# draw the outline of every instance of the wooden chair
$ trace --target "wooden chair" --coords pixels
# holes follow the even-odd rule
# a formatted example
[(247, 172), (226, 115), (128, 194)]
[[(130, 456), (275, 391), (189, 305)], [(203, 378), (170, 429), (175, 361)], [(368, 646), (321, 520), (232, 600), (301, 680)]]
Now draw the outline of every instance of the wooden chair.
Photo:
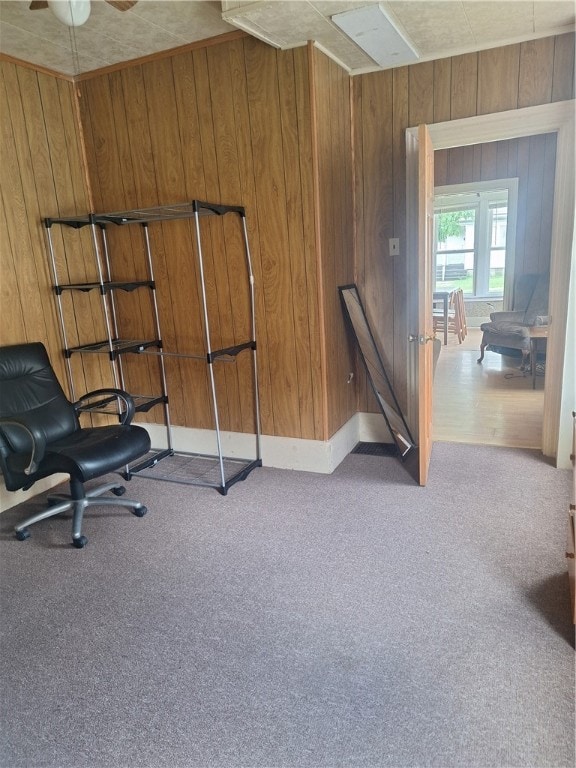
[(455, 301), (455, 307), (458, 314), (458, 323), (460, 331), (460, 335), (462, 340), (466, 339), (467, 333), (467, 326), (463, 290), (459, 288), (456, 292)]
[[(463, 294), (462, 288), (452, 291), (449, 297), (449, 302), (447, 322), (447, 329), (449, 333), (454, 333), (457, 337), (461, 345), (467, 334), (467, 328)], [(435, 332), (442, 332), (445, 330), (444, 326), (445, 322), (444, 313), (435, 311), (433, 314), (433, 328)]]

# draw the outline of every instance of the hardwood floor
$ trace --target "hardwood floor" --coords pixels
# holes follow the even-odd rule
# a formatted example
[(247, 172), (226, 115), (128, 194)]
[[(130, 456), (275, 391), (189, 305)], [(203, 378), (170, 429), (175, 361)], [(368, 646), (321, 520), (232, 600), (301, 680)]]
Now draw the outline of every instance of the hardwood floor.
[(532, 390), (532, 377), (528, 374), (524, 375), (519, 369), (520, 359), (507, 358), (487, 350), (482, 365), (477, 364), (481, 335), (480, 329), (471, 328), (463, 344), (459, 345), (455, 336), (449, 337), (447, 346), (442, 346), (437, 365), (434, 382), (433, 425), (433, 440), (440, 441), (486, 444), (516, 447), (541, 448), (544, 377), (540, 374), (536, 379), (536, 389)]

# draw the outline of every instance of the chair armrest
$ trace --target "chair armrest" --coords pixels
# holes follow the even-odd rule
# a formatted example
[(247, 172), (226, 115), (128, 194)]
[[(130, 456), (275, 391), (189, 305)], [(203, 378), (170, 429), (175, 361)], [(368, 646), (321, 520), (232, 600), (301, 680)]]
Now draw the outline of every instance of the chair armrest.
[(490, 313), (490, 318), (492, 322), (516, 322), (520, 324), (523, 324), (525, 313), (524, 311), (498, 311), (496, 312)]
[(31, 443), (30, 454), (30, 460), (27, 467), (24, 470), (24, 474), (29, 475), (34, 474), (38, 469), (40, 463), (44, 457), (46, 446), (46, 440), (44, 434), (30, 426), (23, 420), (16, 417), (0, 417), (0, 430), (3, 434), (4, 439), (11, 443), (9, 436), (1, 429), (6, 426), (13, 427), (23, 431), (29, 438)]
[(129, 425), (135, 414), (135, 404), (131, 395), (123, 390), (112, 388), (103, 388), (87, 393), (74, 403), (74, 407), (77, 413), (85, 408), (87, 402), (96, 398), (100, 398), (102, 405), (108, 404), (118, 398), (123, 401), (126, 410), (117, 414), (121, 417), (121, 424)]
[(534, 326), (547, 326), (549, 323), (549, 316), (547, 315), (539, 315), (535, 317)]

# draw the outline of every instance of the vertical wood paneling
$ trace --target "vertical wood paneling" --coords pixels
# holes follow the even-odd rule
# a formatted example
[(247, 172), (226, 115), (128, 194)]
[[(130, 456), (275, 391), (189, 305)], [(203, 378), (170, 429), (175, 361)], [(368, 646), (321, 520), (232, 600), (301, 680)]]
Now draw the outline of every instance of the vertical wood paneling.
[[(210, 178), (214, 193), (208, 198), (223, 201), (239, 200), (239, 186), (233, 120), (233, 107), (228, 95), (231, 89), (231, 83), (228, 58), (210, 50), (194, 51), (195, 71), (206, 73), (199, 80), (197, 95), (205, 106), (199, 110), (199, 125), (205, 163), (205, 180)], [(206, 284), (209, 296), (209, 319), (214, 348), (232, 346), (236, 341), (234, 333), (234, 314), (242, 299), (247, 297), (246, 280), (235, 280), (246, 274), (241, 265), (237, 265), (240, 244), (237, 238), (235, 250), (228, 238), (238, 236), (238, 222), (228, 221), (207, 221), (210, 232), (211, 249), (206, 252)], [(241, 406), (243, 400), (240, 394), (238, 377), (239, 365), (218, 366), (218, 400), (224, 422), (231, 431), (241, 431)], [(198, 317), (199, 310), (191, 309), (189, 317)], [(248, 338), (249, 326), (245, 323), (243, 337)], [(175, 274), (172, 268), (168, 278), (174, 283)], [(251, 406), (250, 392), (246, 392), (248, 402)]]
[[(256, 283), (263, 432), (314, 439), (325, 427), (318, 415), (319, 371), (312, 343), (318, 339), (317, 305), (313, 298), (316, 275), (311, 275), (313, 218), (310, 154), (310, 117), (303, 115), (302, 79), (308, 80), (301, 53), (279, 53), (247, 38), (170, 57), (113, 75), (104, 75), (82, 83), (88, 154), (101, 210), (166, 203), (195, 198), (245, 205)], [(167, 223), (151, 232), (156, 263), (159, 300), (165, 348), (189, 354), (198, 349), (203, 335), (198, 276), (190, 240), (193, 233), (188, 223)], [(249, 317), (243, 241), (235, 220), (203, 222), (202, 241), (212, 347), (229, 346), (249, 336)], [(209, 426), (205, 368), (188, 360), (167, 360), (173, 422), (185, 426)], [(216, 376), (221, 423), (224, 429), (254, 431), (248, 357), (239, 356), (236, 365), (220, 365)], [(307, 147), (307, 162), (302, 162), (302, 147)]]
[[(303, 227), (304, 219), (301, 203), (301, 170), (300, 163), (294, 163), (291, 167), (285, 166), (286, 199), (289, 249), (292, 256), (290, 263), (290, 277), (293, 296), (305, 296), (307, 289), (306, 264)], [(295, 301), (293, 311), (295, 336), (301, 340), (296, 347), (296, 369), (298, 377), (298, 390), (300, 394), (300, 423), (302, 435), (310, 436), (314, 434), (314, 400), (312, 394), (312, 370), (310, 364), (313, 353), (310, 343), (307, 303)], [(284, 85), (280, 93), (280, 104), (283, 148), (284, 156), (297, 158), (299, 154), (299, 122), (292, 117), (298, 114), (296, 98), (296, 83), (293, 53), (278, 58), (279, 76)]]
[(557, 137), (552, 133), (545, 136), (545, 145), (543, 161), (543, 171), (541, 217), (541, 235), (538, 250), (539, 257), (536, 272), (547, 272), (550, 267), (550, 258), (552, 223), (553, 216)]
[[(219, 239), (215, 240), (214, 259), (215, 276), (218, 288), (220, 328), (224, 346), (236, 344), (250, 337), (249, 294), (241, 231), (237, 222), (227, 217), (217, 229)], [(213, 49), (208, 49), (206, 53), (211, 91), (212, 115), (217, 175), (220, 180), (220, 200), (242, 200), (238, 151), (236, 137), (234, 101), (229, 96), (235, 86), (230, 58)], [(250, 356), (244, 353), (238, 360), (236, 366), (225, 366), (223, 371), (225, 378), (230, 412), (229, 417), (229, 428), (234, 431), (254, 431), (255, 425), (251, 419), (253, 411), (253, 392), (251, 387)]]
[(422, 123), (430, 123), (434, 122), (434, 62), (426, 62), (409, 67), (409, 125), (418, 125)]
[(497, 165), (497, 150), (496, 143), (488, 143), (482, 146), (481, 180), (487, 180), (495, 178)]
[(520, 50), (519, 82), (518, 89), (518, 108), (527, 107), (550, 102), (552, 97), (554, 52), (554, 38), (544, 38), (521, 43)]
[[(342, 325), (335, 316), (335, 311), (331, 293), (332, 278), (337, 283), (335, 276), (336, 243), (335, 224), (333, 217), (334, 190), (333, 165), (331, 161), (333, 123), (322, 120), (321, 115), (331, 114), (329, 72), (329, 61), (313, 49), (312, 54), (314, 83), (315, 147), (318, 172), (319, 201), (318, 222), (321, 247), (319, 255), (321, 271), (320, 277), (325, 340), (324, 341), (327, 371), (327, 406), (328, 418), (337, 411), (340, 391), (337, 380), (338, 360), (338, 340), (342, 338), (342, 333), (335, 332), (335, 327), (342, 329)], [(324, 190), (330, 190), (330, 194), (326, 195)]]
[[(529, 193), (528, 184), (519, 184), (518, 195), (517, 225), (516, 240), (516, 255), (525, 253), (527, 241), (526, 236), (528, 217), (529, 219), (529, 201), (530, 197)], [(525, 174), (530, 164), (530, 137), (521, 137), (517, 143), (517, 171), (518, 175)], [(515, 271), (521, 269), (521, 262), (515, 260)]]
[(552, 94), (552, 101), (558, 101), (571, 99), (575, 98), (575, 36), (571, 32), (554, 38), (554, 60)]
[(475, 115), (477, 107), (478, 85), (478, 53), (470, 53), (451, 59), (452, 70), (451, 87), (450, 120), (458, 119)]
[[(311, 49), (314, 63), (314, 99), (315, 119), (314, 124), (317, 151), (318, 185), (320, 193), (320, 230), (321, 251), (320, 255), (325, 337), (326, 359), (326, 377), (328, 414), (327, 437), (341, 427), (355, 412), (357, 405), (356, 387), (347, 383), (349, 374), (354, 368), (353, 362), (355, 353), (346, 330), (339, 296), (338, 287), (354, 281), (354, 242), (352, 201), (353, 197), (350, 101), (349, 78), (334, 62), (315, 49)], [(325, 120), (325, 115), (331, 115), (331, 120)]]
[[(0, 334), (2, 344), (43, 341), (62, 383), (66, 388), (66, 378), (45, 240), (45, 231), (41, 218), (50, 215), (65, 215), (87, 208), (88, 194), (81, 156), (81, 145), (74, 108), (73, 84), (36, 73), (32, 70), (0, 61), (0, 122), (2, 133), (0, 148), (0, 187), (2, 191), (2, 237), (0, 259), (3, 322)], [(79, 368), (79, 386), (88, 389), (101, 384), (106, 372), (95, 360)], [(94, 322), (90, 300), (87, 310), (78, 320), (80, 326), (91, 326)], [(80, 246), (76, 255), (76, 270), (83, 273), (83, 250)]]
[[(259, 366), (260, 406), (262, 424), (266, 427), (273, 424), (273, 396), (270, 378), (268, 332), (265, 316), (264, 292), (260, 290), (262, 270), (260, 259), (260, 242), (256, 196), (256, 187), (250, 130), (249, 107), (245, 66), (244, 43), (240, 39), (229, 46), (229, 56), (234, 87), (232, 91), (235, 119), (236, 138), (238, 145), (238, 171), (240, 183), (240, 197), (247, 210), (247, 226), (254, 270), (256, 275), (256, 310)], [(193, 142), (193, 128), (191, 138)]]
[[(313, 166), (312, 106), (310, 88), (310, 72), (311, 64), (308, 47), (293, 50), (294, 59), (296, 108), (298, 123), (298, 156), (302, 201), (306, 202), (301, 210), (303, 235), (303, 254), (305, 262), (306, 294), (310, 356), (311, 393), (313, 404), (313, 436), (320, 439), (326, 435), (327, 427), (325, 415), (325, 391), (326, 387), (323, 339), (321, 335), (321, 320), (319, 306), (319, 256), (316, 252), (316, 237), (314, 207), (314, 179), (310, 171)], [(293, 210), (298, 211), (296, 203)]]
[(11, 66), (5, 74), (4, 83), (6, 91), (6, 108), (13, 111), (11, 125), (7, 121), (3, 121), (3, 145), (9, 148), (2, 158), (2, 165), (6, 180), (2, 187), (5, 205), (8, 234), (14, 248), (14, 260), (18, 265), (18, 274), (24, 285), (35, 286), (44, 286), (37, 297), (21, 301), (23, 321), (27, 337), (44, 336), (43, 326), (44, 314), (43, 304), (48, 309), (50, 297), (47, 287), (49, 283), (48, 266), (42, 246), (42, 241), (34, 237), (30, 227), (29, 216), (38, 216), (38, 206), (33, 174), (31, 172), (30, 149), (24, 123), (21, 117), (21, 108), (16, 68)]
[[(184, 182), (183, 155), (179, 133), (172, 67), (170, 59), (162, 59), (143, 66), (143, 75), (148, 111), (148, 127), (155, 172), (156, 189), (158, 196), (157, 204), (175, 202), (183, 199)], [(182, 326), (186, 326), (187, 309), (190, 305), (189, 279), (184, 268), (185, 256), (190, 252), (185, 243), (189, 230), (187, 223), (171, 222), (152, 227), (155, 231), (155, 255), (158, 271), (158, 290), (164, 350), (178, 353), (185, 352), (186, 337), (178, 334), (178, 319), (182, 317)], [(167, 357), (166, 362), (172, 421), (176, 424), (188, 426), (186, 419), (187, 407), (186, 384), (188, 379), (194, 381), (194, 374), (183, 359)], [(226, 410), (227, 402), (225, 396), (221, 398), (221, 406)], [(126, 208), (132, 207), (131, 203), (126, 201)], [(162, 244), (158, 247), (161, 236)]]
[(301, 429), (298, 395), (297, 362), (293, 305), (297, 298), (293, 294), (289, 268), (289, 248), (286, 212), (286, 192), (284, 180), (284, 163), (277, 60), (278, 53), (247, 38), (245, 45), (248, 96), (250, 107), (250, 124), (257, 198), (257, 211), (260, 234), (261, 266), (261, 289), (264, 293), (265, 314), (268, 331), (270, 385), (273, 393), (273, 433), (300, 437)]
[[(2, 180), (0, 188), (2, 200), (1, 227), (0, 226), (2, 277), (0, 284), (0, 293), (2, 297), (3, 319), (1, 331), (2, 344), (15, 343), (28, 340), (26, 332), (25, 299), (18, 288), (21, 283), (17, 269), (20, 240), (27, 227), (27, 222), (23, 221), (18, 222), (16, 205), (18, 198), (22, 199), (23, 193), (17, 181), (19, 172), (16, 162), (16, 141), (13, 131), (13, 122), (6, 119), (9, 114), (9, 101), (5, 86), (5, 80), (8, 67), (2, 66), (2, 80), (0, 94), (0, 110), (5, 117), (0, 123), (0, 153)], [(8, 190), (10, 190), (10, 198), (6, 199)]]
[(499, 178), (506, 178), (508, 174), (508, 160), (509, 144), (505, 141), (499, 141), (495, 143), (496, 145), (496, 176)]
[(523, 269), (524, 273), (534, 273), (538, 272), (539, 263), (546, 263), (549, 269), (550, 255), (550, 230), (547, 237), (547, 246), (548, 258), (544, 259), (539, 254), (541, 239), (544, 239), (542, 231), (542, 218), (540, 214), (542, 210), (543, 185), (545, 176), (544, 167), (546, 135), (530, 136), (530, 146), (528, 180), (528, 211), (525, 234), (526, 240)]
[[(394, 345), (394, 336), (388, 333), (394, 322), (393, 283), (394, 258), (389, 255), (388, 239), (394, 235), (394, 213), (395, 205), (394, 190), (390, 183), (394, 173), (393, 156), (393, 125), (386, 117), (391, 114), (394, 95), (392, 72), (387, 72), (383, 78), (378, 76), (368, 77), (363, 80), (362, 128), (364, 200), (363, 218), (364, 236), (364, 256), (362, 267), (364, 281), (359, 290), (364, 303), (369, 323), (381, 346), (380, 350), (389, 370), (393, 371)], [(365, 410), (368, 402), (373, 403), (373, 396), (368, 383), (362, 376), (363, 387), (360, 408)]]
[[(192, 52), (192, 77), (194, 84), (188, 82), (188, 89), (179, 95), (178, 121), (183, 121), (185, 116), (191, 116), (191, 125), (183, 128), (180, 135), (186, 135), (186, 144), (183, 148), (182, 161), (193, 169), (191, 181), (198, 174), (199, 190), (203, 191), (205, 200), (225, 202), (221, 188), (217, 156), (213, 109), (219, 110), (218, 105), (213, 105), (207, 51), (200, 49)], [(223, 342), (226, 335), (230, 333), (229, 314), (226, 309), (225, 289), (219, 285), (219, 263), (223, 264), (223, 281), (226, 271), (225, 260), (220, 261), (223, 245), (222, 227), (216, 222), (202, 222), (201, 233), (207, 303), (209, 310), (209, 324), (211, 337), (215, 348), (226, 346)], [(236, 372), (226, 368), (222, 370), (218, 367), (216, 382), (218, 404), (225, 427), (229, 429), (230, 406), (238, 402), (237, 382), (233, 379)], [(171, 290), (178, 291), (184, 288), (190, 290), (190, 280), (179, 287), (177, 275), (184, 263), (192, 261), (196, 258), (188, 243), (183, 242), (181, 255), (177, 261), (166, 265), (165, 281), (174, 286)], [(195, 278), (197, 303), (190, 296), (186, 325), (197, 325), (205, 335), (199, 270)], [(184, 317), (170, 308), (172, 313), (176, 340), (180, 337), (180, 328)], [(191, 65), (185, 61), (181, 64), (177, 61), (178, 69), (174, 71), (174, 81)], [(191, 397), (186, 393), (193, 390), (183, 382), (182, 394), (186, 401)], [(158, 147), (153, 151), (158, 163), (162, 157), (162, 147)], [(193, 341), (190, 337), (190, 345), (184, 352), (194, 352)], [(166, 224), (163, 228), (165, 235), (171, 224)], [(195, 369), (196, 376), (201, 375), (201, 367)], [(195, 426), (194, 422), (187, 421), (185, 426)], [(206, 401), (200, 401), (198, 407), (205, 406)], [(204, 349), (203, 341), (196, 349)], [(195, 93), (195, 102), (189, 97)], [(202, 197), (197, 193), (191, 197)]]
[(478, 85), (477, 114), (486, 114), (518, 108), (518, 91), (520, 56), (520, 45), (515, 45), (478, 52)]
[(451, 120), (451, 101), (452, 73), (451, 60), (448, 58), (439, 60), (434, 62), (434, 99), (433, 103), (434, 113), (434, 122), (441, 122)]

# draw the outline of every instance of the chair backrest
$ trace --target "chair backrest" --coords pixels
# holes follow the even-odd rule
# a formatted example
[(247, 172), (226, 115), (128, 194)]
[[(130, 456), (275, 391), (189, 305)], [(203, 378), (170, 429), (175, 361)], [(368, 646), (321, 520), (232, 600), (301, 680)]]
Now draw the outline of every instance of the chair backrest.
[[(0, 418), (18, 418), (44, 435), (48, 444), (73, 433), (80, 427), (74, 406), (68, 400), (52, 368), (44, 345), (40, 343), (30, 343), (0, 347)], [(30, 443), (24, 431), (6, 424), (0, 424), (0, 457), (4, 459), (10, 453), (19, 453), (30, 452)], [(4, 461), (2, 467), (5, 475)]]
[(525, 311), (525, 316), (523, 322), (529, 325), (533, 325), (537, 316), (544, 316), (548, 314), (549, 273), (543, 273), (541, 274), (526, 274), (518, 276), (515, 281), (514, 290), (513, 309), (517, 311)]
[(455, 312), (457, 319), (458, 327), (462, 341), (467, 335), (467, 325), (463, 290), (460, 288), (455, 291), (454, 303), (455, 305)]

